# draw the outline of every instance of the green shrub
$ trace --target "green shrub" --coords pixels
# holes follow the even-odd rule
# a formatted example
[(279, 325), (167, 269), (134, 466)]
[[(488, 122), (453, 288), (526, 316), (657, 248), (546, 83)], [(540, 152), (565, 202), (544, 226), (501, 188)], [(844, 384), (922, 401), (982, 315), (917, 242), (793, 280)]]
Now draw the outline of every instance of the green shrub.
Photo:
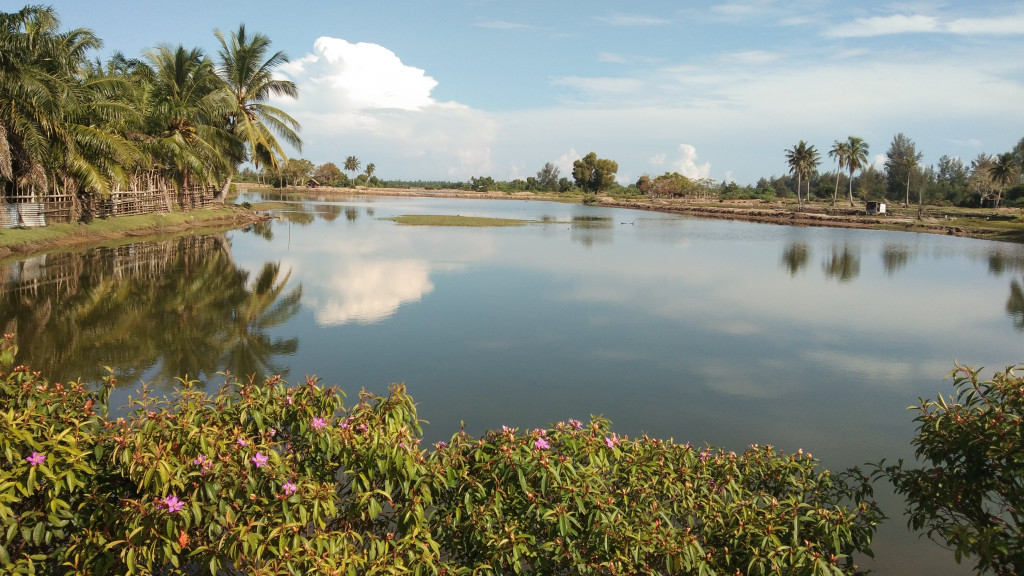
[(438, 449), (431, 461), (442, 490), (430, 523), (437, 541), (446, 543), (445, 554), (463, 570), (486, 574), (652, 574), (846, 574), (853, 570), (851, 552), (870, 553), (870, 540), (881, 515), (874, 505), (863, 500), (872, 492), (867, 478), (854, 471), (836, 476), (819, 470), (809, 454), (784, 455), (769, 447), (752, 446), (743, 455), (642, 437), (634, 441), (615, 435), (606, 420), (596, 419), (586, 426), (576, 420), (521, 434), (506, 428), (476, 440), (460, 433)]
[(917, 411), (916, 457), (926, 466), (918, 469), (905, 467), (902, 461), (885, 469), (898, 493), (906, 497), (909, 523), (915, 530), (923, 530), (934, 541), (953, 550), (958, 563), (965, 558), (975, 558), (977, 571), (1009, 575), (1024, 571), (1024, 532), (1021, 527), (1024, 508), (1024, 448), (1020, 429), (1024, 420), (1024, 378), (1016, 376), (1009, 367), (988, 381), (980, 381), (978, 370), (958, 366), (952, 373), (957, 394), (946, 399), (940, 395), (936, 400), (920, 400), (920, 404), (910, 408)]
[(870, 553), (870, 540), (881, 514), (867, 499), (872, 485), (856, 471), (836, 475), (820, 470), (809, 454), (785, 455), (771, 448), (754, 446), (742, 455), (645, 438), (634, 441), (614, 434), (606, 420), (560, 423), (549, 429), (520, 433), (506, 428), (474, 440), (461, 432), (429, 453), (419, 447), (422, 435), (414, 403), (403, 387), (395, 384), (383, 398), (365, 392), (348, 408), (340, 389), (321, 386), (314, 377), (292, 387), (277, 377), (261, 381), (228, 379), (213, 393), (186, 379), (170, 395), (157, 398), (144, 388), (119, 419), (106, 419), (105, 399), (112, 377), (101, 392), (89, 392), (80, 384), (50, 384), (25, 367), (12, 367), (15, 350), (8, 337), (0, 354), (2, 445), (4, 456), (0, 470), (0, 517), (4, 570), (48, 574), (630, 574), (639, 572), (666, 574), (851, 574), (851, 553)]
[(99, 394), (87, 391), (81, 383), (50, 383), (28, 367), (13, 365), (17, 350), (10, 335), (5, 335), (0, 345), (0, 490), (0, 564), (8, 573), (57, 574), (62, 564), (71, 560), (69, 550), (88, 528), (89, 503), (94, 489), (93, 480), (102, 452), (96, 441), (101, 438), (105, 393)]

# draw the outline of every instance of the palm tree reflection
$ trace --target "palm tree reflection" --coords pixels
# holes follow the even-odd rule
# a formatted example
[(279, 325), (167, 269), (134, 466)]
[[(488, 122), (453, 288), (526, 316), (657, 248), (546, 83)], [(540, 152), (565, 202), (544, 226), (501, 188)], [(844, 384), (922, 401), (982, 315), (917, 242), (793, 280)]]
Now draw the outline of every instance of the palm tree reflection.
[(0, 329), (16, 334), (20, 361), (58, 381), (80, 377), (94, 382), (106, 374), (105, 366), (113, 367), (121, 382), (134, 386), (141, 377), (159, 384), (170, 384), (179, 376), (210, 377), (224, 369), (240, 375), (286, 373), (275, 359), (296, 352), (298, 338), (271, 338), (268, 332), (294, 316), (300, 307), (302, 285), (288, 287), (290, 275), (281, 273), (280, 264), (267, 262), (250, 283), (250, 274), (233, 263), (226, 237), (221, 234), (100, 249), (81, 254), (48, 255), (37, 268), (21, 261), (0, 269)]

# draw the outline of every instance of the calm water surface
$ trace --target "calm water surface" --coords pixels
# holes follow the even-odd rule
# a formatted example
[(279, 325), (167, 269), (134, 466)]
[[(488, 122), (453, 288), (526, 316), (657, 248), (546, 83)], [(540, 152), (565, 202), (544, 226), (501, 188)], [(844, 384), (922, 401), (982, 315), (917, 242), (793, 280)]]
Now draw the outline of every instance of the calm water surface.
[[(913, 424), (905, 407), (951, 388), (945, 377), (956, 361), (993, 370), (1024, 360), (1024, 251), (1017, 245), (906, 233), (761, 225), (554, 203), (423, 198), (373, 198), (336, 202), (295, 202), (275, 220), (247, 231), (5, 263), (0, 328), (18, 333), (24, 361), (64, 379), (80, 374), (97, 379), (110, 364), (129, 388), (144, 380), (163, 387), (184, 372), (213, 380), (217, 371), (283, 373), (293, 382), (313, 373), (355, 395), (361, 387), (383, 394), (390, 382), (405, 382), (419, 406), (428, 442), (446, 439), (463, 425), (472, 435), (504, 425), (530, 429), (593, 414), (609, 417), (617, 431), (742, 450), (750, 443), (772, 444), (788, 452), (803, 448), (833, 468), (912, 456)], [(965, 574), (948, 553), (906, 532), (900, 504), (885, 494), (879, 496), (891, 518), (879, 534), (876, 563), (864, 562), (884, 574)], [(445, 214), (525, 219), (537, 223), (511, 228), (408, 227), (384, 219), (405, 214)]]

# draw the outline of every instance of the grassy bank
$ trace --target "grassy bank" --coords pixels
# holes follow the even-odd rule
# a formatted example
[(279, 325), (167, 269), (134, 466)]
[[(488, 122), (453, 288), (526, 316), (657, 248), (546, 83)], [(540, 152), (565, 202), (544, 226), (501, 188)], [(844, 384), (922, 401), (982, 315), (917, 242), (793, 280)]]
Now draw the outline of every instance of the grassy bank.
[(257, 220), (258, 216), (249, 210), (230, 205), (221, 207), (184, 212), (163, 213), (94, 220), (87, 224), (55, 224), (40, 228), (0, 229), (0, 258), (15, 254), (23, 255), (69, 247), (79, 247), (102, 244), (122, 239), (136, 240), (182, 233), (198, 233), (222, 231), (238, 227)]

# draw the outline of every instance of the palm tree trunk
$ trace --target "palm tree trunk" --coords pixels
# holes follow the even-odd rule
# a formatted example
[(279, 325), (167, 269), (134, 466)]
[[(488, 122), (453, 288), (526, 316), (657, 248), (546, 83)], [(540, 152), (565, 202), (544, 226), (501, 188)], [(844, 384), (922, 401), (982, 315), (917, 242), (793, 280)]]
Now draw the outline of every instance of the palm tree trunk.
[(849, 189), (849, 199), (850, 207), (854, 207), (855, 206), (852, 193), (853, 173), (852, 169), (850, 172)]
[(909, 207), (909, 192), (910, 176), (910, 172), (908, 169), (907, 178), (906, 191), (906, 195), (904, 207), (906, 208)]
[(802, 204), (801, 195), (801, 182), (802, 184), (801, 174), (798, 170), (797, 172), (798, 180), (798, 185), (796, 190), (797, 194), (798, 201), (798, 205)]
[(220, 204), (224, 204), (228, 192), (232, 183), (233, 174), (229, 174), (223, 187), (214, 197), (214, 201), (219, 201)]
[(835, 187), (832, 202), (832, 206), (835, 207), (837, 202), (838, 187), (839, 183), (840, 175), (839, 171), (837, 169), (837, 175)]

